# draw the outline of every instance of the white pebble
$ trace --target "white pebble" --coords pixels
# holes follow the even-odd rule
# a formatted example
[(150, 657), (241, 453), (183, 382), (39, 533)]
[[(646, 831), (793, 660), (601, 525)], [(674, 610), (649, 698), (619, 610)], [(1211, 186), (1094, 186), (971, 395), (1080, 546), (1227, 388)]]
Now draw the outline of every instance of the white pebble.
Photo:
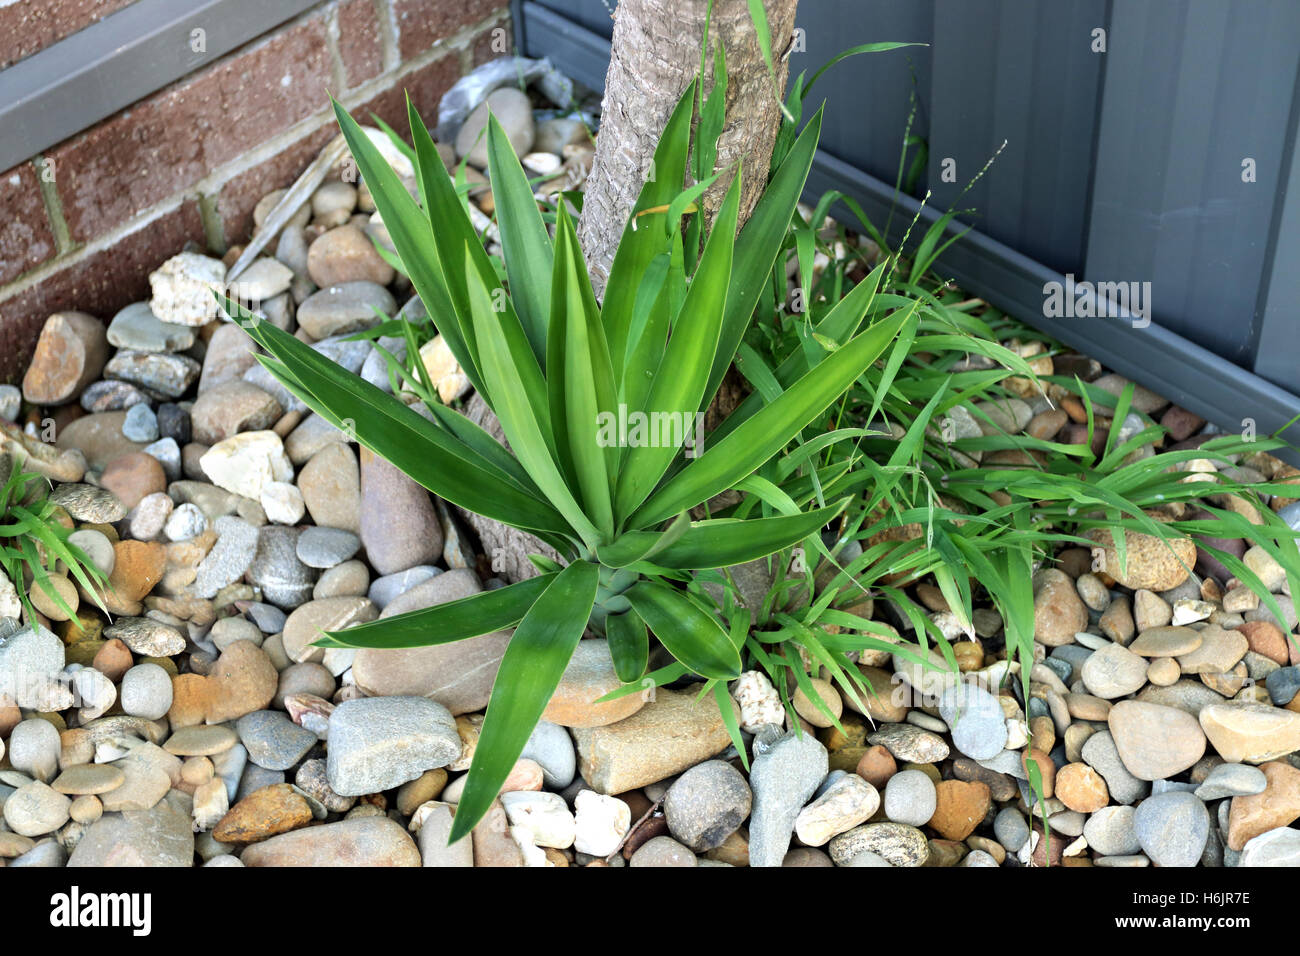
[(305, 505), (303, 497), (297, 486), (288, 482), (274, 481), (266, 484), (262, 491), (260, 502), (268, 520), (273, 523), (287, 525), (294, 525), (301, 521), (305, 513)]
[(171, 707), (173, 691), (170, 675), (160, 666), (151, 662), (134, 665), (123, 677), (120, 691), (123, 710), (129, 715), (154, 720), (163, 717)]
[(529, 791), (503, 793), (500, 798), (512, 827), (522, 828), (530, 834), (534, 843), (539, 846), (563, 849), (572, 846), (575, 839), (576, 821), (562, 797), (555, 793)]
[(591, 790), (581, 790), (575, 800), (576, 813), (574, 847), (577, 851), (599, 857), (607, 856), (615, 851), (630, 829), (631, 823), (630, 806), (616, 797), (603, 795)]

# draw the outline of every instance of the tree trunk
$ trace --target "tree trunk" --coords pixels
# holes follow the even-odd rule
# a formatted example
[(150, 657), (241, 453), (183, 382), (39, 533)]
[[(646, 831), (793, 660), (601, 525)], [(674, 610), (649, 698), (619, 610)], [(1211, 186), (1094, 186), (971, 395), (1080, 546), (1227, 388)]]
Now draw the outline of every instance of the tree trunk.
[[(597, 296), (601, 294), (628, 216), (641, 189), (654, 149), (674, 105), (699, 68), (708, 0), (621, 0), (615, 13), (612, 46), (593, 170), (587, 181), (579, 233)], [(728, 77), (725, 126), (719, 142), (717, 168), (726, 169), (739, 160), (744, 173), (739, 222), (745, 222), (765, 187), (771, 152), (781, 119), (780, 107), (745, 0), (715, 0), (709, 41), (723, 43)], [(777, 76), (777, 89), (784, 91), (797, 0), (764, 0)], [(704, 197), (705, 214), (710, 220), (731, 180), (724, 175)], [(713, 70), (711, 51), (707, 70)]]

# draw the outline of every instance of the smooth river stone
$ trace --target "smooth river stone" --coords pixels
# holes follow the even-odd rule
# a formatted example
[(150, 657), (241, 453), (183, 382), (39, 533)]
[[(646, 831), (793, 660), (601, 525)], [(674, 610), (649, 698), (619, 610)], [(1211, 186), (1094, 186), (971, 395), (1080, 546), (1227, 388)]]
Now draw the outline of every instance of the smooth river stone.
[(1215, 749), (1227, 762), (1259, 764), (1279, 758), (1300, 749), (1300, 713), (1260, 703), (1246, 702), (1212, 704), (1201, 709), (1199, 717), (1201, 727)]
[(1129, 700), (1115, 703), (1109, 714), (1108, 725), (1121, 760), (1130, 773), (1139, 779), (1151, 781), (1169, 778), (1191, 767), (1204, 755), (1206, 737), (1196, 719), (1184, 711), (1169, 707)]
[(421, 866), (421, 856), (415, 842), (401, 825), (383, 816), (371, 816), (344, 820), (281, 834), (246, 848), (240, 858), (246, 866), (320, 867)]

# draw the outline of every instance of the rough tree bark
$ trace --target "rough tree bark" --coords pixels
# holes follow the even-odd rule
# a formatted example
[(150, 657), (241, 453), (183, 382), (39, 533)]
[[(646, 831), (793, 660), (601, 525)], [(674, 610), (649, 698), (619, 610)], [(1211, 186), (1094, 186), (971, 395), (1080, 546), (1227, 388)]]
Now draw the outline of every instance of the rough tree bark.
[[(594, 166), (586, 184), (583, 211), (577, 228), (598, 297), (602, 295), (607, 274), (629, 213), (638, 196), (654, 150), (672, 108), (699, 68), (708, 0), (621, 0), (615, 13), (610, 66), (608, 70)], [(745, 0), (715, 0), (709, 37), (724, 44), (728, 79), (725, 128), (719, 142), (718, 167), (725, 169), (740, 160), (743, 171), (741, 224), (747, 219), (762, 192), (781, 113)], [(784, 90), (789, 64), (784, 55), (792, 40), (797, 0), (763, 0), (768, 20), (779, 89)], [(711, 216), (731, 180), (722, 176), (705, 198), (705, 212)]]

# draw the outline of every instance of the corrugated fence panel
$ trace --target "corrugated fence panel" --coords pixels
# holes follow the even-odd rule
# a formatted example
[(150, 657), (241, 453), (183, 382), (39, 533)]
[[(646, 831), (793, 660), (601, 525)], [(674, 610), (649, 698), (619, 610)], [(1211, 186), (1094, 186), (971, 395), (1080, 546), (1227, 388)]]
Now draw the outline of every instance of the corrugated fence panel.
[[(1092, 281), (1150, 282), (1155, 322), (1239, 365), (1252, 366), (1257, 335), (1255, 303), (1279, 185), (1288, 163), (1284, 150), (1300, 46), (1300, 5), (1293, 0), (1251, 0), (1247, 2), (1150, 0), (1115, 4), (1108, 39), (1105, 85), (1098, 135), (1093, 199), (1086, 271)], [(1254, 160), (1257, 182), (1243, 182), (1243, 160)]]
[[(1059, 271), (1080, 273), (1084, 262), (1086, 215), (1094, 120), (1103, 57), (1090, 51), (1090, 31), (1104, 24), (1105, 0), (1046, 4), (1033, 0), (936, 0), (930, 162), (931, 201), (942, 210), (957, 206), (976, 210), (968, 220), (986, 234)], [(959, 194), (1005, 141), (1006, 146), (985, 175), (963, 196)]]
[[(810, 92), (809, 105), (826, 101), (826, 118), (822, 129), (821, 150), (892, 185), (896, 179), (914, 89), (917, 109), (912, 132), (927, 137), (932, 48), (928, 46), (854, 56), (824, 74)], [(888, 41), (930, 42), (934, 27), (934, 6), (914, 0), (817, 0), (800, 6), (795, 26), (805, 31), (805, 52), (790, 54), (791, 77), (805, 70), (809, 78), (829, 60), (847, 48), (867, 42)], [(925, 179), (922, 175), (916, 195), (924, 194)]]

